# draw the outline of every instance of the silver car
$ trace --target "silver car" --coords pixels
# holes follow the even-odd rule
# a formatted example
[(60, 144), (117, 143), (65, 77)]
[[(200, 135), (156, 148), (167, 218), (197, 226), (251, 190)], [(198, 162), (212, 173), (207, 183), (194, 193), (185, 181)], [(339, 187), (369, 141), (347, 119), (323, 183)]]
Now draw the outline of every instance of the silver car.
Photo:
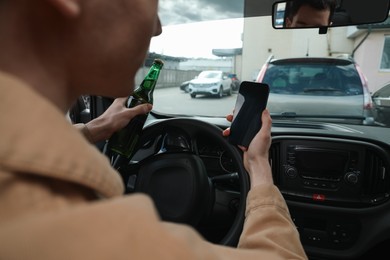
[(373, 106), (366, 79), (355, 62), (351, 59), (337, 58), (321, 58), (306, 57), (302, 58), (278, 59), (271, 59), (264, 65), (259, 74), (257, 81), (270, 85), (270, 93), (268, 101), (268, 110), (276, 116), (287, 117), (302, 117), (321, 118), (325, 115), (330, 118), (336, 121), (341, 120), (356, 121), (357, 123), (370, 124), (374, 124), (373, 113)]
[(374, 111), (375, 119), (376, 123), (382, 124), (386, 126), (390, 126), (390, 83), (387, 83), (372, 95), (372, 97), (374, 105)]
[(228, 76), (228, 74), (222, 71), (214, 70), (208, 71), (203, 71), (194, 79), (190, 81), (188, 89), (191, 97), (194, 98), (199, 94), (208, 95), (213, 95), (222, 98), (224, 94), (231, 95), (232, 93), (232, 87), (231, 89), (232, 81)]

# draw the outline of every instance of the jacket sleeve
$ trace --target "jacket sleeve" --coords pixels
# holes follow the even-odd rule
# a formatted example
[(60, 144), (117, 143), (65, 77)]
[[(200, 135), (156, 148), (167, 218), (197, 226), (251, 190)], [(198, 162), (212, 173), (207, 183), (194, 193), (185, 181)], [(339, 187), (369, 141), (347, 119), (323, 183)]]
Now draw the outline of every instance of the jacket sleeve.
[(286, 203), (277, 187), (273, 185), (259, 185), (251, 190), (248, 194), (246, 208), (246, 217), (243, 229), (238, 246), (238, 248), (245, 249), (259, 250), (272, 252), (282, 259), (306, 259), (307, 257), (300, 241), (299, 234), (290, 216)]
[(83, 135), (90, 143), (94, 143), (93, 137), (92, 136), (87, 126), (83, 123), (76, 123), (78, 124), (73, 124), (74, 127), (80, 131)]
[[(238, 248), (229, 247), (218, 245), (213, 245), (200, 239), (198, 235), (191, 231), (191, 229), (185, 230), (185, 227), (175, 224), (166, 224), (169, 229), (169, 233), (174, 236), (185, 245), (190, 245), (190, 249), (185, 251), (195, 253), (185, 259), (222, 259), (226, 260), (235, 259), (256, 260), (261, 259), (274, 260), (278, 259), (282, 260), (291, 259), (308, 259), (299, 238), (299, 234), (291, 218), (285, 201), (277, 187), (273, 185), (265, 184), (253, 188), (248, 194), (246, 204), (246, 217)], [(193, 256), (202, 252), (202, 257), (198, 258)]]
[(299, 242), (298, 235), (290, 219), (282, 198), (277, 189), (272, 186), (257, 188), (251, 191), (248, 197), (248, 203), (247, 217), (240, 243), (239, 248), (235, 248), (213, 244), (206, 241), (191, 227), (180, 224), (166, 223), (161, 221), (150, 198), (144, 195), (132, 195), (56, 210), (42, 214), (33, 214), (8, 221), (0, 225), (0, 259), (38, 259), (42, 260), (55, 259), (160, 259), (184, 259), (188, 260), (197, 259), (221, 259), (225, 260), (234, 259), (240, 260), (261, 259), (306, 259), (305, 254)]

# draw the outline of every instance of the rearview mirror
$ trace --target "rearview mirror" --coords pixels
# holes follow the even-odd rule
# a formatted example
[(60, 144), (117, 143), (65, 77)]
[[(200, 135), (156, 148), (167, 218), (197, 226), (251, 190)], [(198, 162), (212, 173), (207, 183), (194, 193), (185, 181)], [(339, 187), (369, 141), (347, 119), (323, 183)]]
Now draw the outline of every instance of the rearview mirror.
[(275, 29), (298, 28), (323, 28), (354, 25), (383, 22), (389, 16), (389, 0), (377, 0), (373, 1), (365, 0), (288, 0), (274, 3), (273, 8), (272, 22)]

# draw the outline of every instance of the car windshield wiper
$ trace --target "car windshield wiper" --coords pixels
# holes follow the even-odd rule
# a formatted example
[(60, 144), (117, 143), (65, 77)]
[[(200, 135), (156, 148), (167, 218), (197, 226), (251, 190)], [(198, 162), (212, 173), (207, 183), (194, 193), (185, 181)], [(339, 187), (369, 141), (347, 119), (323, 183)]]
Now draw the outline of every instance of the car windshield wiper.
[(320, 118), (339, 119), (347, 119), (364, 120), (365, 118), (364, 116), (344, 115), (325, 115), (305, 114), (298, 114), (294, 112), (284, 112), (280, 113), (271, 113), (271, 117), (276, 119), (291, 118)]
[(307, 92), (320, 92), (324, 91), (331, 92), (336, 92), (340, 91), (339, 89), (331, 88), (305, 88), (304, 90), (305, 94)]

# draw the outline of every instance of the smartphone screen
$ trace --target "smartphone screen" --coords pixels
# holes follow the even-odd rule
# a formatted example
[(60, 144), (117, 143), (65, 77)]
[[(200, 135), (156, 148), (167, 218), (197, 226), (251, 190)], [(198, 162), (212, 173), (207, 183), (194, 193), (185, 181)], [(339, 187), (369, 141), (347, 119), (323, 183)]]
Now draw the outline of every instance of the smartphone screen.
[(264, 109), (266, 108), (269, 94), (269, 87), (267, 84), (248, 81), (243, 81), (240, 86), (233, 114), (233, 120), (230, 129), (230, 134), (228, 139), (231, 144), (245, 146), (243, 147), (248, 147), (253, 138), (261, 128), (261, 115)]

